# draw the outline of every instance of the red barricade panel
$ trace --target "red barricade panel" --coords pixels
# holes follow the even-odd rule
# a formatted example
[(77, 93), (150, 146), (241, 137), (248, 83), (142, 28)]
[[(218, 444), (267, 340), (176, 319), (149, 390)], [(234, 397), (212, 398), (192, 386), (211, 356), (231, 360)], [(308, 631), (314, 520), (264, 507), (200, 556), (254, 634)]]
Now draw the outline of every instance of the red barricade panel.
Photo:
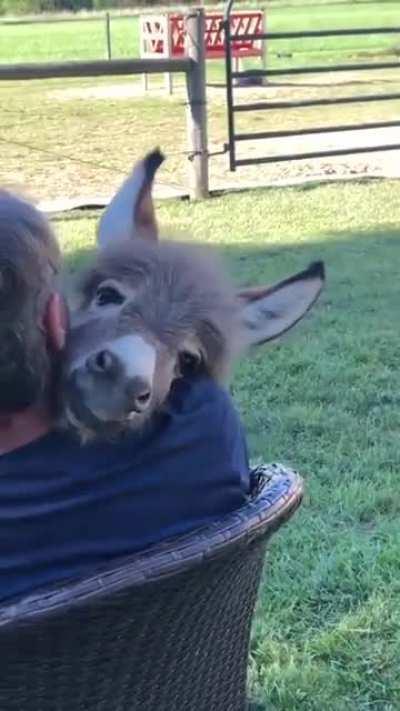
[[(251, 34), (261, 34), (263, 30), (263, 13), (259, 11), (232, 13), (230, 20), (233, 40), (232, 45), (232, 55), (241, 57), (250, 56), (262, 56), (262, 47), (259, 40), (242, 40), (240, 35)], [(207, 58), (218, 58), (224, 56), (225, 43), (222, 25), (223, 15), (218, 13), (212, 13), (205, 16), (205, 42)], [(156, 54), (164, 54), (164, 44), (165, 40), (164, 27), (154, 15), (154, 19), (146, 18), (144, 27), (148, 52)], [(169, 18), (169, 26), (171, 42), (170, 55), (174, 57), (183, 55), (185, 51), (185, 31), (183, 15), (171, 14)]]

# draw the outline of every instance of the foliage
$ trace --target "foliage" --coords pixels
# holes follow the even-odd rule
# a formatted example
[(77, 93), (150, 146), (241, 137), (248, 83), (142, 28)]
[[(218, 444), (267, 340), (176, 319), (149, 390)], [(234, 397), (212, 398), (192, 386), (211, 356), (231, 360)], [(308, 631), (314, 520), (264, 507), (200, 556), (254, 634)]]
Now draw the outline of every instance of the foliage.
[(34, 14), (44, 12), (75, 11), (93, 9), (93, 0), (0, 0), (0, 14), (20, 15), (25, 14)]
[[(168, 6), (173, 5), (196, 4), (196, 0), (184, 0), (184, 4), (176, 0), (164, 0), (161, 4), (160, 0), (0, 0), (0, 15), (12, 15), (35, 14), (43, 12), (52, 12), (69, 11), (76, 12), (83, 10), (128, 9), (162, 4)], [(268, 8), (282, 5), (283, 7), (298, 6), (329, 5), (332, 0), (265, 0), (263, 4)], [(374, 0), (340, 0), (340, 4), (350, 6)], [(203, 0), (204, 5), (215, 5), (219, 3), (214, 0)], [(236, 0), (237, 4), (243, 3), (251, 4), (251, 0)], [(397, 3), (398, 0), (385, 0), (385, 2)]]
[[(158, 0), (127, 0), (0, 0), (0, 15), (12, 15), (37, 14), (43, 12), (53, 12), (68, 11), (77, 12), (81, 10), (125, 9), (141, 6), (159, 4)], [(164, 0), (164, 4), (171, 4), (172, 0), (169, 2)]]

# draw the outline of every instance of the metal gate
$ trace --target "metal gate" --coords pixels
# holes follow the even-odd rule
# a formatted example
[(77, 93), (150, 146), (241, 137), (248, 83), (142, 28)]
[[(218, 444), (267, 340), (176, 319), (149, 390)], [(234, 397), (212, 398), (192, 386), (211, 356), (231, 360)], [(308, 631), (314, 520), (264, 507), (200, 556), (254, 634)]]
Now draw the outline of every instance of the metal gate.
[[(261, 156), (237, 159), (236, 154), (237, 142), (290, 137), (296, 136), (393, 127), (400, 126), (400, 120), (380, 121), (324, 127), (301, 128), (292, 130), (275, 130), (247, 133), (237, 133), (235, 129), (235, 117), (238, 112), (249, 112), (279, 110), (333, 105), (400, 100), (400, 93), (383, 93), (331, 98), (318, 98), (289, 101), (260, 101), (244, 104), (234, 104), (233, 80), (254, 77), (271, 77), (295, 75), (319, 74), (337, 71), (371, 71), (379, 69), (400, 69), (400, 61), (370, 62), (320, 66), (307, 66), (282, 69), (255, 69), (243, 71), (232, 71), (232, 36), (230, 18), (234, 0), (228, 0), (225, 6), (224, 18), (227, 114), (228, 124), (228, 145), (230, 170), (234, 171), (241, 166), (354, 154), (393, 150), (400, 149), (400, 143), (361, 147), (350, 147), (301, 153)], [(303, 38), (389, 34), (400, 34), (400, 27), (378, 27), (372, 28), (313, 30), (285, 32), (266, 32), (256, 35), (252, 34), (242, 35), (241, 40), (261, 40), (270, 42), (275, 40)]]

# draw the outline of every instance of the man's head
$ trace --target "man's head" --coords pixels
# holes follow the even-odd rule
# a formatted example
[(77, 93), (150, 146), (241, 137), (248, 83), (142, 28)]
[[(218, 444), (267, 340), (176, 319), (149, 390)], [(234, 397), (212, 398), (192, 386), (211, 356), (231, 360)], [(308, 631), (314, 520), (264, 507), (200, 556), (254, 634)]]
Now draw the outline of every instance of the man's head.
[(63, 345), (63, 331), (65, 327), (64, 309), (56, 290), (56, 280), (60, 264), (60, 255), (57, 243), (47, 219), (27, 201), (9, 192), (0, 189), (0, 414), (12, 414), (20, 412), (47, 399), (55, 360), (55, 355)]

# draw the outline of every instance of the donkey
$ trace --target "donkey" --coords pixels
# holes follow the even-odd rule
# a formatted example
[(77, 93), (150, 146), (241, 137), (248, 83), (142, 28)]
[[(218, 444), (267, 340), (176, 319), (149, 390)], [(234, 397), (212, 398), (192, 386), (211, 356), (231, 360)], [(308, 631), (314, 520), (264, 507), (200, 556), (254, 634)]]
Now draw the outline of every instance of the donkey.
[(65, 415), (68, 423), (85, 439), (98, 435), (107, 436), (123, 430), (140, 427), (162, 408), (176, 379), (204, 373), (222, 384), (228, 379), (233, 361), (250, 347), (275, 339), (297, 323), (315, 303), (324, 285), (324, 264), (316, 261), (305, 270), (272, 286), (235, 291), (214, 253), (192, 245), (169, 241), (158, 241), (158, 230), (152, 198), (152, 188), (155, 172), (164, 159), (158, 150), (146, 156), (134, 169), (115, 196), (101, 218), (98, 231), (98, 249), (93, 265), (83, 271), (78, 291), (78, 305), (71, 315), (71, 327), (67, 344), (64, 384)]

